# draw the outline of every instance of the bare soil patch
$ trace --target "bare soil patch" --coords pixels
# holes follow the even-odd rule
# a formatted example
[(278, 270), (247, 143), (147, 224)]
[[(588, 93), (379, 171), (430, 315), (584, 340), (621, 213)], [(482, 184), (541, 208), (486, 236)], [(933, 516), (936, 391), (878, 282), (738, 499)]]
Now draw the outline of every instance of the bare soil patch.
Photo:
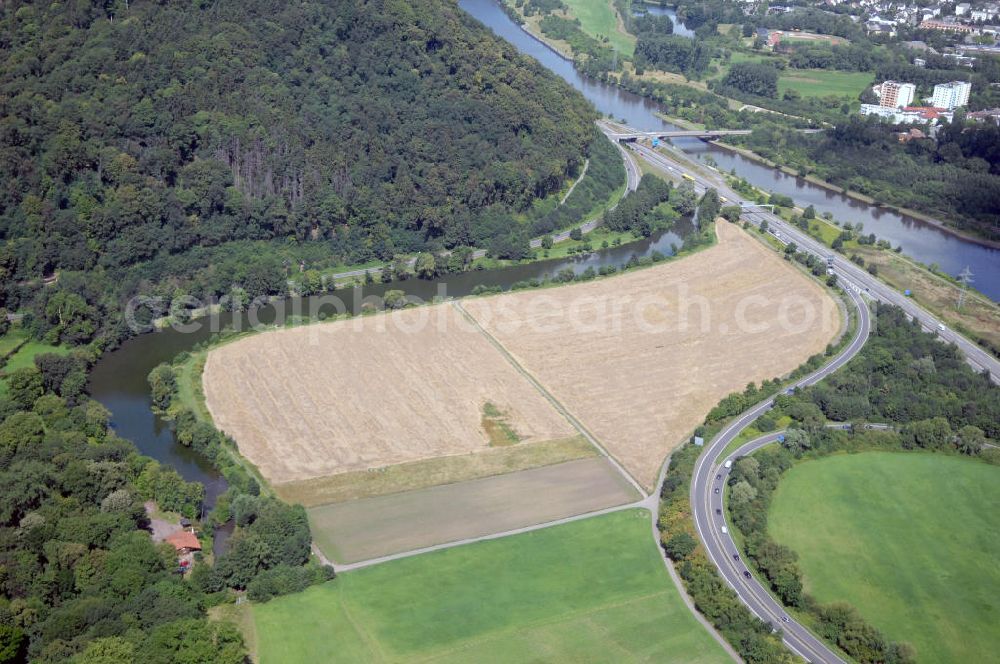
[(481, 333), (477, 332), (448, 303), (258, 334), (222, 346), (209, 352), (203, 377), (206, 404), (216, 425), (235, 439), (241, 453), (251, 461), (268, 481), (278, 484), (486, 450), (490, 442), (482, 423), (484, 405), (489, 403), (504, 414), (504, 421), (520, 438), (517, 446), (572, 437), (577, 432)]
[(822, 352), (839, 331), (841, 319), (836, 302), (824, 289), (736, 226), (718, 222), (719, 244), (691, 257), (609, 279), (542, 291), (522, 292), (465, 301), (462, 306), (538, 380), (647, 488), (653, 485), (660, 466), (669, 452), (686, 438), (721, 398), (749, 383), (786, 374), (814, 354)]
[(316, 543), (327, 557), (339, 563), (349, 563), (419, 548), (507, 531), (631, 502), (640, 497), (620, 473), (602, 456), (550, 466), (392, 495), (317, 507), (307, 510)]

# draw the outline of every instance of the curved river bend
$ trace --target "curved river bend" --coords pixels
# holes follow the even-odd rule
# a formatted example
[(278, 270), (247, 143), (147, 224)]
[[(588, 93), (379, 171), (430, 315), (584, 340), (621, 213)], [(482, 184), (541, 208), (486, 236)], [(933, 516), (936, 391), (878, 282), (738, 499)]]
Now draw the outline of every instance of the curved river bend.
[[(90, 373), (89, 393), (111, 411), (113, 426), (118, 434), (134, 442), (140, 452), (174, 468), (187, 480), (202, 482), (206, 488), (206, 502), (210, 507), (226, 487), (226, 481), (202, 455), (176, 442), (169, 424), (153, 413), (147, 375), (157, 364), (169, 361), (178, 354), (209, 338), (213, 331), (208, 319), (193, 321), (190, 332), (167, 329), (132, 338), (116, 350), (105, 354)], [(440, 294), (439, 288), (446, 287), (445, 295), (458, 297), (470, 294), (477, 285), (498, 286), (507, 289), (517, 282), (549, 276), (568, 268), (578, 274), (593, 266), (595, 270), (606, 265), (623, 266), (633, 255), (644, 257), (656, 251), (669, 255), (673, 253), (672, 245), (680, 246), (692, 228), (690, 220), (681, 219), (671, 231), (657, 234), (651, 238), (577, 257), (542, 261), (493, 270), (475, 270), (431, 281), (414, 279), (386, 284), (375, 284), (332, 292), (344, 303), (347, 312), (355, 313), (364, 297), (383, 295), (386, 290), (398, 289), (427, 301)], [(286, 299), (260, 311), (257, 319), (263, 323), (281, 322), (285, 313), (309, 310), (310, 298)], [(232, 323), (233, 313), (224, 312), (216, 320), (216, 330)], [(242, 313), (240, 323), (247, 327), (247, 317)]]
[[(765, 166), (723, 148), (695, 139), (675, 139), (674, 143), (683, 150), (698, 157), (710, 154), (720, 170), (727, 172), (731, 170), (761, 189), (787, 195), (803, 206), (812, 204), (819, 213), (828, 212), (842, 222), (863, 223), (865, 230), (902, 247), (904, 253), (928, 265), (936, 263), (944, 272), (957, 276), (967, 265), (975, 275), (975, 286), (993, 300), (1000, 300), (1000, 250), (970, 242), (913, 217), (861, 202)], [(657, 117), (658, 103), (584, 76), (574, 69), (572, 63), (529, 34), (513, 21), (494, 0), (458, 0), (459, 6), (523, 53), (533, 57), (582, 93), (600, 112), (640, 129), (650, 131), (678, 128)], [(674, 11), (651, 5), (646, 8), (652, 13), (670, 16), (675, 22), (675, 33), (690, 37), (691, 31), (677, 25)]]
[[(131, 339), (118, 349), (104, 355), (92, 371), (89, 388), (92, 396), (110, 409), (116, 432), (135, 443), (141, 452), (177, 469), (186, 480), (204, 482), (209, 506), (226, 487), (226, 482), (206, 459), (175, 442), (168, 424), (153, 414), (146, 377), (152, 368), (211, 336), (207, 322), (188, 334), (165, 330)], [(903, 247), (905, 252), (926, 263), (936, 263), (945, 270), (955, 274), (968, 264), (976, 274), (978, 287), (994, 299), (1000, 298), (1000, 252), (959, 239), (915, 219), (869, 206), (760, 165), (718, 147), (696, 140), (677, 141), (680, 148), (697, 155), (710, 154), (722, 170), (732, 169), (759, 187), (789, 195), (802, 204), (813, 204), (819, 212), (829, 212), (842, 221), (863, 222), (866, 229)], [(574, 86), (602, 112), (627, 121), (630, 125), (648, 130), (673, 128), (656, 116), (657, 103), (580, 75), (568, 61), (519, 28), (493, 0), (458, 0), (460, 6), (522, 52), (533, 57)], [(447, 276), (447, 294), (455, 296), (468, 295), (477, 284), (498, 285), (506, 288), (518, 281), (542, 277), (568, 267), (579, 273), (591, 266), (623, 265), (633, 253), (644, 256), (658, 250), (669, 255), (671, 244), (679, 245), (691, 226), (681, 221), (674, 231), (626, 246), (600, 251), (584, 258), (547, 261), (497, 270), (472, 272)], [(408, 294), (428, 299), (437, 293), (438, 283), (412, 279), (403, 283), (368, 285), (358, 295), (379, 295), (389, 288), (401, 288)], [(356, 294), (348, 290), (338, 293), (349, 307)], [(650, 6), (650, 12), (673, 16), (672, 11)], [(260, 315), (265, 322), (277, 316), (273, 309)], [(227, 313), (219, 321), (222, 326), (232, 321)], [(688, 34), (681, 26), (676, 33)]]

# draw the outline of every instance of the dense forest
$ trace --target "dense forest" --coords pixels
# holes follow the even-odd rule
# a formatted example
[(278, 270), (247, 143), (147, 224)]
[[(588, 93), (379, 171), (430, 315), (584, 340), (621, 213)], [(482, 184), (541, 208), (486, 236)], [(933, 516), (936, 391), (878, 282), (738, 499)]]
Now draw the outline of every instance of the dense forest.
[[(128, 3), (5, 3), (0, 9), (0, 183), (0, 278), (5, 286), (0, 304), (14, 310), (30, 302), (32, 281), (59, 272), (59, 284), (46, 298), (65, 290), (82, 299), (70, 308), (115, 308), (113, 299), (174, 275), (162, 258), (235, 241), (318, 242), (350, 263), (386, 258), (431, 246), (467, 246), (511, 231), (516, 215), (578, 174), (594, 136), (592, 108), (571, 88), (493, 36), (454, 5), (442, 0), (272, 3), (259, 1), (185, 4), (141, 1)], [(90, 323), (77, 336), (93, 336)], [(143, 269), (156, 258), (159, 270)], [(43, 319), (47, 302), (35, 306)]]
[[(231, 625), (207, 622), (206, 609), (234, 598), (228, 589), (246, 590), (249, 598), (261, 601), (333, 578), (332, 569), (309, 562), (311, 537), (304, 509), (261, 495), (259, 484), (226, 457), (223, 446), (233, 444), (210, 425), (196, 421), (190, 412), (178, 412), (174, 421), (178, 440), (209, 457), (231, 483), (203, 524), (233, 520), (236, 529), (229, 548), (212, 563), (196, 554), (189, 580), (185, 582), (174, 545), (150, 538), (152, 512), (145, 504), (148, 500), (155, 510), (197, 519), (203, 511), (204, 486), (184, 481), (176, 471), (138, 454), (131, 443), (118, 437), (109, 426), (110, 412), (82, 392), (92, 353), (82, 347), (67, 355), (39, 354), (32, 365), (10, 372), (0, 403), (0, 662), (76, 662), (245, 662), (243, 639)], [(155, 371), (154, 398), (159, 406), (168, 407), (174, 387), (167, 366)], [(211, 529), (206, 529), (202, 541), (211, 541)]]
[(144, 529), (149, 525), (142, 501), (155, 499), (163, 508), (193, 515), (204, 493), (201, 485), (185, 483), (175, 472), (137, 454), (132, 444), (117, 437), (108, 427), (109, 412), (80, 394), (71, 377), (83, 373), (85, 356), (59, 357), (42, 355), (36, 360), (37, 366), (16, 371), (9, 379), (9, 390), (0, 402), (0, 644), (3, 661), (67, 662), (135, 662), (140, 651), (145, 662), (243, 662), (243, 639), (233, 627), (205, 621), (205, 609), (213, 602), (196, 586), (178, 577), (174, 546), (154, 544)]
[[(0, 325), (6, 331), (8, 310), (25, 312), (23, 327), (36, 338), (64, 346), (4, 375), (0, 410), (0, 661), (75, 662), (245, 662), (246, 649), (235, 627), (207, 620), (207, 610), (242, 591), (258, 602), (329, 579), (334, 571), (310, 561), (310, 531), (305, 511), (270, 496), (235, 458), (233, 441), (173, 402), (177, 387), (173, 366), (159, 366), (149, 377), (156, 407), (172, 421), (176, 439), (211, 460), (230, 486), (205, 516), (204, 488), (139, 453), (110, 429), (108, 411), (85, 395), (86, 373), (101, 352), (128, 334), (120, 317), (126, 297), (137, 294), (218, 296), (235, 286), (251, 297), (285, 291), (293, 262), (327, 264), (391, 259), (400, 252), (521, 242), (530, 230), (559, 228), (571, 212), (589, 213), (625, 179), (616, 149), (595, 131), (591, 107), (569, 87), (493, 37), (455, 6), (442, 0), (272, 3), (221, 2), (5, 3), (0, 8)], [(151, 514), (159, 511), (194, 520), (206, 544), (184, 580), (175, 547), (150, 538)], [(231, 521), (235, 528), (225, 550), (209, 555), (211, 526)], [(552, 202), (590, 158), (590, 174), (560, 208)]]

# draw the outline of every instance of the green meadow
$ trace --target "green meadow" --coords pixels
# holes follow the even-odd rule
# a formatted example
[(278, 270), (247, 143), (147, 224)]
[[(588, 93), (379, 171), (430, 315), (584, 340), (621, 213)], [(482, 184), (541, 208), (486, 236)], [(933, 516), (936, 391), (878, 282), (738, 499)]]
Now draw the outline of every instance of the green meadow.
[(252, 607), (260, 663), (405, 661), (458, 662), (597, 662), (682, 661), (690, 664), (728, 661), (723, 650), (689, 612), (668, 575), (653, 542), (649, 512), (637, 508), (496, 540), (465, 545), (344, 573), (329, 583)]
[(822, 603), (845, 601), (856, 607), (864, 618), (894, 640), (911, 643), (920, 662), (981, 662), (1000, 651), (1000, 513), (1000, 468), (974, 460), (932, 454), (871, 452), (853, 455), (840, 455), (802, 463), (787, 471), (773, 497), (768, 527), (774, 539), (798, 552), (807, 590)]

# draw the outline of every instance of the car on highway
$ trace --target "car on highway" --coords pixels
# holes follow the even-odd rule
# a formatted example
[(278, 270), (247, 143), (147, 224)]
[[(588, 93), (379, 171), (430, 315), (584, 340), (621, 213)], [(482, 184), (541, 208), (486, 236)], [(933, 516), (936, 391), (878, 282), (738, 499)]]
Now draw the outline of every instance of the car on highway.
[(724, 525), (720, 527), (723, 534), (728, 534), (728, 530), (727, 526)]
[(790, 621), (789, 617), (786, 615), (785, 615), (781, 617), (782, 622), (789, 623)]
[(722, 513), (722, 512), (721, 508), (717, 508), (716, 507), (715, 512), (717, 515), (721, 515)]
[(748, 570), (744, 570), (743, 574), (745, 578), (750, 579), (752, 578), (752, 574)]
[(739, 561), (740, 559), (740, 555), (737, 553), (733, 553), (732, 555), (734, 560)]
[(720, 493), (720, 490), (717, 486), (714, 490), (715, 495)]
[(732, 459), (728, 459), (724, 464), (724, 467), (727, 469), (731, 468), (733, 463)]
[(720, 480), (722, 479), (722, 475), (721, 473), (716, 475), (716, 480)]
[(937, 328), (939, 332), (943, 332), (946, 331), (946, 328), (944, 324), (940, 323), (937, 326)]

